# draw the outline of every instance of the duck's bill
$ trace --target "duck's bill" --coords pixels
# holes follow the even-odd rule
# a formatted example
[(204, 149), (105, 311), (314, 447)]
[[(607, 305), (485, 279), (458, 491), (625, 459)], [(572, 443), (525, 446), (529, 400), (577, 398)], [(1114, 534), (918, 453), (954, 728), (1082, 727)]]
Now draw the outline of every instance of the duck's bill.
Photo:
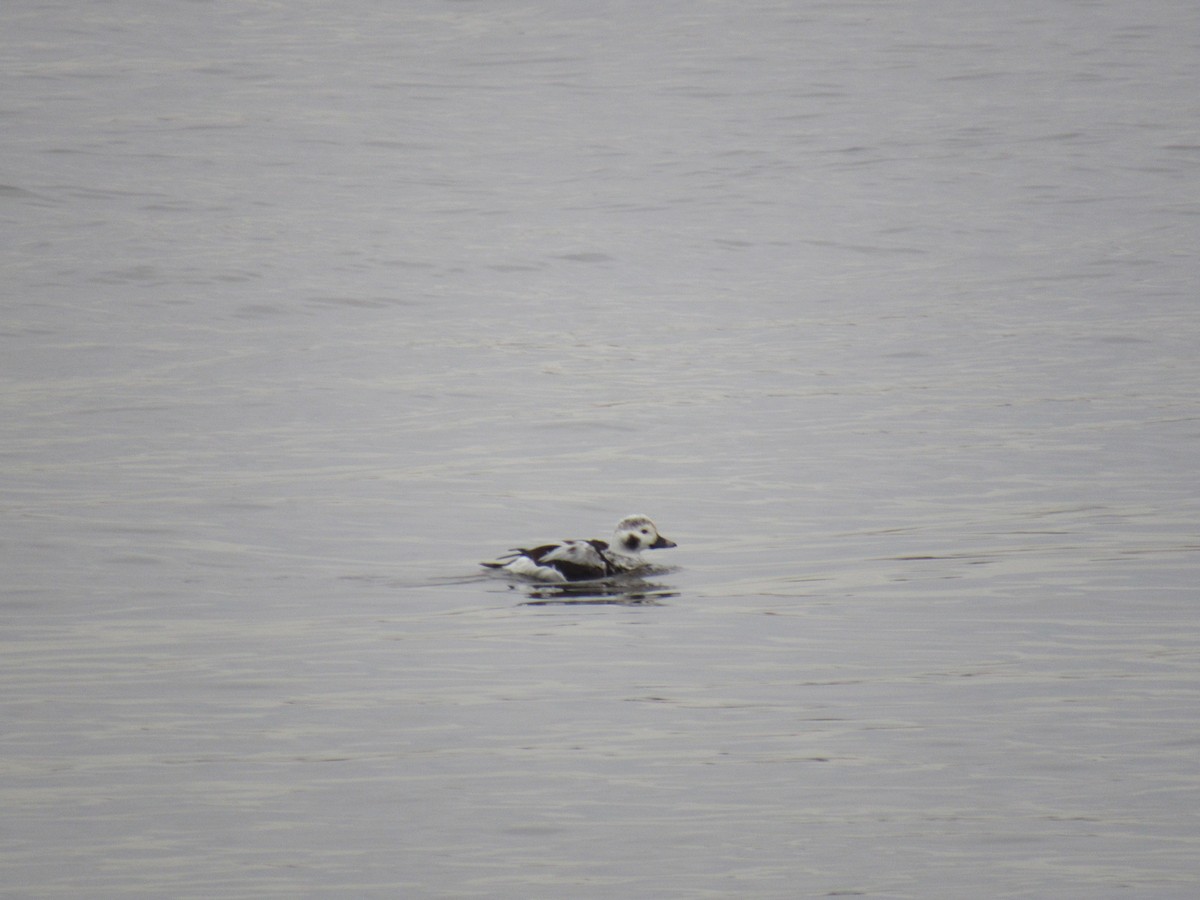
[(677, 546), (676, 543), (665, 537), (660, 535), (655, 542), (649, 545), (649, 549), (662, 549), (673, 548)]

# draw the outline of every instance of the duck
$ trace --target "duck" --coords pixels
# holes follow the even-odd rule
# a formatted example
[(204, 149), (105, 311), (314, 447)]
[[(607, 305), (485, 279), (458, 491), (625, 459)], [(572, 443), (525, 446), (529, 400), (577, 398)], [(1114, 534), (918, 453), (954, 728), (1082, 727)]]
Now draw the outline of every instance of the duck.
[(597, 539), (579, 540), (562, 540), (528, 549), (516, 548), (492, 561), (481, 562), (482, 566), (524, 579), (546, 583), (562, 583), (602, 579), (637, 570), (645, 565), (640, 553), (645, 550), (675, 548), (676, 543), (660, 534), (654, 522), (645, 515), (630, 515), (620, 520), (615, 528), (611, 541)]

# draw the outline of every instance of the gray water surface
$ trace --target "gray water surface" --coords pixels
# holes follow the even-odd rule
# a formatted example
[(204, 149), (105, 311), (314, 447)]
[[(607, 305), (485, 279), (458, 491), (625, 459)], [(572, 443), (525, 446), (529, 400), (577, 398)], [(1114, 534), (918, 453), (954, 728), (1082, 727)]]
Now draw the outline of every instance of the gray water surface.
[[(1200, 887), (1200, 397), (1200, 18), (1185, 0), (959, 3), (376, 3), (72, 4), (11, 0), (0, 11), (6, 86), (0, 106), (0, 325), (1, 895), (14, 897), (873, 898), (1193, 898)], [(475, 563), (516, 544), (605, 534), (629, 512), (647, 512), (677, 544), (633, 592), (569, 598), (485, 576)]]

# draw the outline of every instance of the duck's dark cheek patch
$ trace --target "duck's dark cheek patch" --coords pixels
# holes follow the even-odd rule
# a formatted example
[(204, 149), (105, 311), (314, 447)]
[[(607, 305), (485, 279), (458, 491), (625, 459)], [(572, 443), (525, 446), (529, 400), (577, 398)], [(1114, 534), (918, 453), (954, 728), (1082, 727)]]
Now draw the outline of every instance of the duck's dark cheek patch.
[(624, 543), (627, 548), (631, 550), (637, 549), (640, 543), (640, 539), (635, 535), (630, 535), (625, 539)]

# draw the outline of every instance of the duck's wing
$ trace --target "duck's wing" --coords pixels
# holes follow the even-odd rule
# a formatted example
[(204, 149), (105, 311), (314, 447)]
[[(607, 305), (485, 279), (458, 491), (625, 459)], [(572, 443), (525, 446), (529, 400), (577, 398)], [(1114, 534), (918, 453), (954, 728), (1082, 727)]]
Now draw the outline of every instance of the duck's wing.
[(539, 565), (551, 567), (562, 573), (567, 580), (572, 581), (602, 578), (611, 573), (611, 568), (603, 550), (605, 546), (603, 542), (572, 540), (535, 549), (529, 556)]
[(543, 581), (579, 581), (600, 579), (613, 574), (616, 570), (607, 554), (608, 543), (598, 540), (568, 540), (531, 548), (516, 548), (496, 560), (482, 563), (485, 567), (504, 570), (512, 574)]
[(603, 547), (597, 547), (593, 541), (569, 540), (538, 548), (528, 554), (539, 563), (546, 564), (558, 562), (563, 562), (601, 568), (605, 568), (605, 558), (602, 552)]

